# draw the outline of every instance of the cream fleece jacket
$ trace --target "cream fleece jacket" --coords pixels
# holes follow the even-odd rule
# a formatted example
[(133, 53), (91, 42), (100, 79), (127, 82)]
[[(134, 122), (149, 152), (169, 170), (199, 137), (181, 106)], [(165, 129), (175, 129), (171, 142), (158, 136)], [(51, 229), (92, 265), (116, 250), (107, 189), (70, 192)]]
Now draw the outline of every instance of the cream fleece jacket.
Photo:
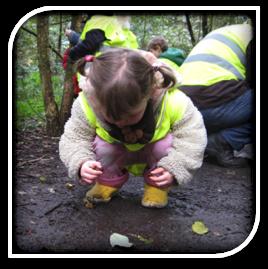
[[(169, 171), (175, 178), (179, 185), (180, 184), (187, 183), (193, 176), (195, 170), (201, 167), (203, 160), (203, 156), (207, 141), (207, 136), (206, 131), (201, 113), (197, 109), (193, 104), (190, 98), (183, 94), (181, 94), (187, 104), (186, 110), (183, 117), (180, 121), (175, 123), (170, 131), (173, 137), (173, 141), (172, 148), (169, 149), (168, 155), (160, 160), (158, 165)], [(77, 178), (79, 173), (80, 167), (83, 162), (87, 160), (95, 160), (95, 155), (93, 151), (93, 142), (96, 135), (95, 129), (90, 126), (81, 107), (78, 99), (76, 99), (73, 104), (71, 116), (65, 125), (64, 133), (61, 137), (59, 144), (59, 150), (60, 158), (67, 168), (69, 173), (69, 177), (73, 177)]]

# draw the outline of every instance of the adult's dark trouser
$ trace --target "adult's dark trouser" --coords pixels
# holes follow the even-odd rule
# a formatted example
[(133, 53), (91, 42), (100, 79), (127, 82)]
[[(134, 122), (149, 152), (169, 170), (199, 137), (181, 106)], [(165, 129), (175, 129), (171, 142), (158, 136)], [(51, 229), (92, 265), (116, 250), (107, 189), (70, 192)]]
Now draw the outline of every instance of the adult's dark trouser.
[(244, 94), (229, 102), (225, 104), (221, 105), (217, 107), (200, 110), (203, 116), (205, 125), (207, 129), (208, 135), (215, 133), (219, 134), (231, 145), (233, 149), (238, 151), (242, 149), (246, 144), (251, 144), (253, 137), (253, 133), (255, 129), (253, 125), (254, 105), (253, 91), (249, 88)]

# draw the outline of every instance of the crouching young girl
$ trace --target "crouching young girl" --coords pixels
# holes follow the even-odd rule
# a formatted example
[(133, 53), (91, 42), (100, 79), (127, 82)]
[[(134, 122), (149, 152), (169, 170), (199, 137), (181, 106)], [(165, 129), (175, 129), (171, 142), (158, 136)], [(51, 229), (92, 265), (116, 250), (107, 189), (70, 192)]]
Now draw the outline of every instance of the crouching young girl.
[(152, 64), (136, 51), (124, 49), (116, 49), (104, 53), (96, 58), (87, 56), (79, 63), (79, 71), (87, 77), (82, 88), (83, 90), (74, 102), (71, 116), (67, 123), (59, 145), (60, 157), (68, 169), (70, 177), (75, 177), (85, 183), (95, 185), (86, 193), (86, 198), (92, 202), (108, 202), (111, 198), (127, 181), (130, 173), (143, 176), (145, 184), (142, 202), (142, 206), (159, 208), (167, 206), (168, 200), (168, 192), (172, 184), (179, 185), (187, 182), (193, 177), (193, 172), (202, 165), (204, 151), (207, 141), (206, 132), (202, 117), (189, 98), (176, 88), (176, 78), (170, 68), (156, 63)]

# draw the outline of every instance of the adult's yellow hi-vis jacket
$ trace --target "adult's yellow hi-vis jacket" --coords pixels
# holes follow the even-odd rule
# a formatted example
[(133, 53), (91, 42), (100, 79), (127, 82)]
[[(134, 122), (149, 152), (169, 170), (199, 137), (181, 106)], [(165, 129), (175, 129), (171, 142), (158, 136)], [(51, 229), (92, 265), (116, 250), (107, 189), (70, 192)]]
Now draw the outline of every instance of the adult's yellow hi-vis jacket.
[(219, 105), (223, 103), (231, 100), (243, 94), (247, 89), (247, 85), (245, 80), (246, 70), (246, 49), (252, 38), (252, 27), (248, 24), (240, 24), (238, 25), (232, 25), (220, 28), (211, 32), (194, 47), (180, 68), (180, 73), (182, 76), (182, 81), (179, 87), (181, 90), (191, 97), (194, 103), (200, 108), (205, 108)]

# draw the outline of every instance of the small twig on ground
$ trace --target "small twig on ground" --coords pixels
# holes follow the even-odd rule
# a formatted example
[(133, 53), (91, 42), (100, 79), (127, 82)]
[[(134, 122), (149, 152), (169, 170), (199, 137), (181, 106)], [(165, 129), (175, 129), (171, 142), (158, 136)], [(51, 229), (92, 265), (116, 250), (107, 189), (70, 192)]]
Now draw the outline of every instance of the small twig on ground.
[[(44, 157), (47, 155), (44, 155), (40, 157), (35, 159), (23, 161), (24, 162), (20, 162), (16, 165), (19, 167), (25, 165), (25, 164), (35, 162), (40, 160), (45, 158)], [(45, 159), (48, 160), (50, 159)]]
[(48, 215), (49, 214), (62, 205), (62, 202), (60, 202), (60, 203), (56, 205), (49, 210), (44, 213), (44, 215)]
[[(15, 205), (19, 207), (20, 206), (25, 206), (34, 204), (30, 202), (30, 203), (19, 204)], [(35, 204), (36, 204), (36, 203), (35, 202)]]

